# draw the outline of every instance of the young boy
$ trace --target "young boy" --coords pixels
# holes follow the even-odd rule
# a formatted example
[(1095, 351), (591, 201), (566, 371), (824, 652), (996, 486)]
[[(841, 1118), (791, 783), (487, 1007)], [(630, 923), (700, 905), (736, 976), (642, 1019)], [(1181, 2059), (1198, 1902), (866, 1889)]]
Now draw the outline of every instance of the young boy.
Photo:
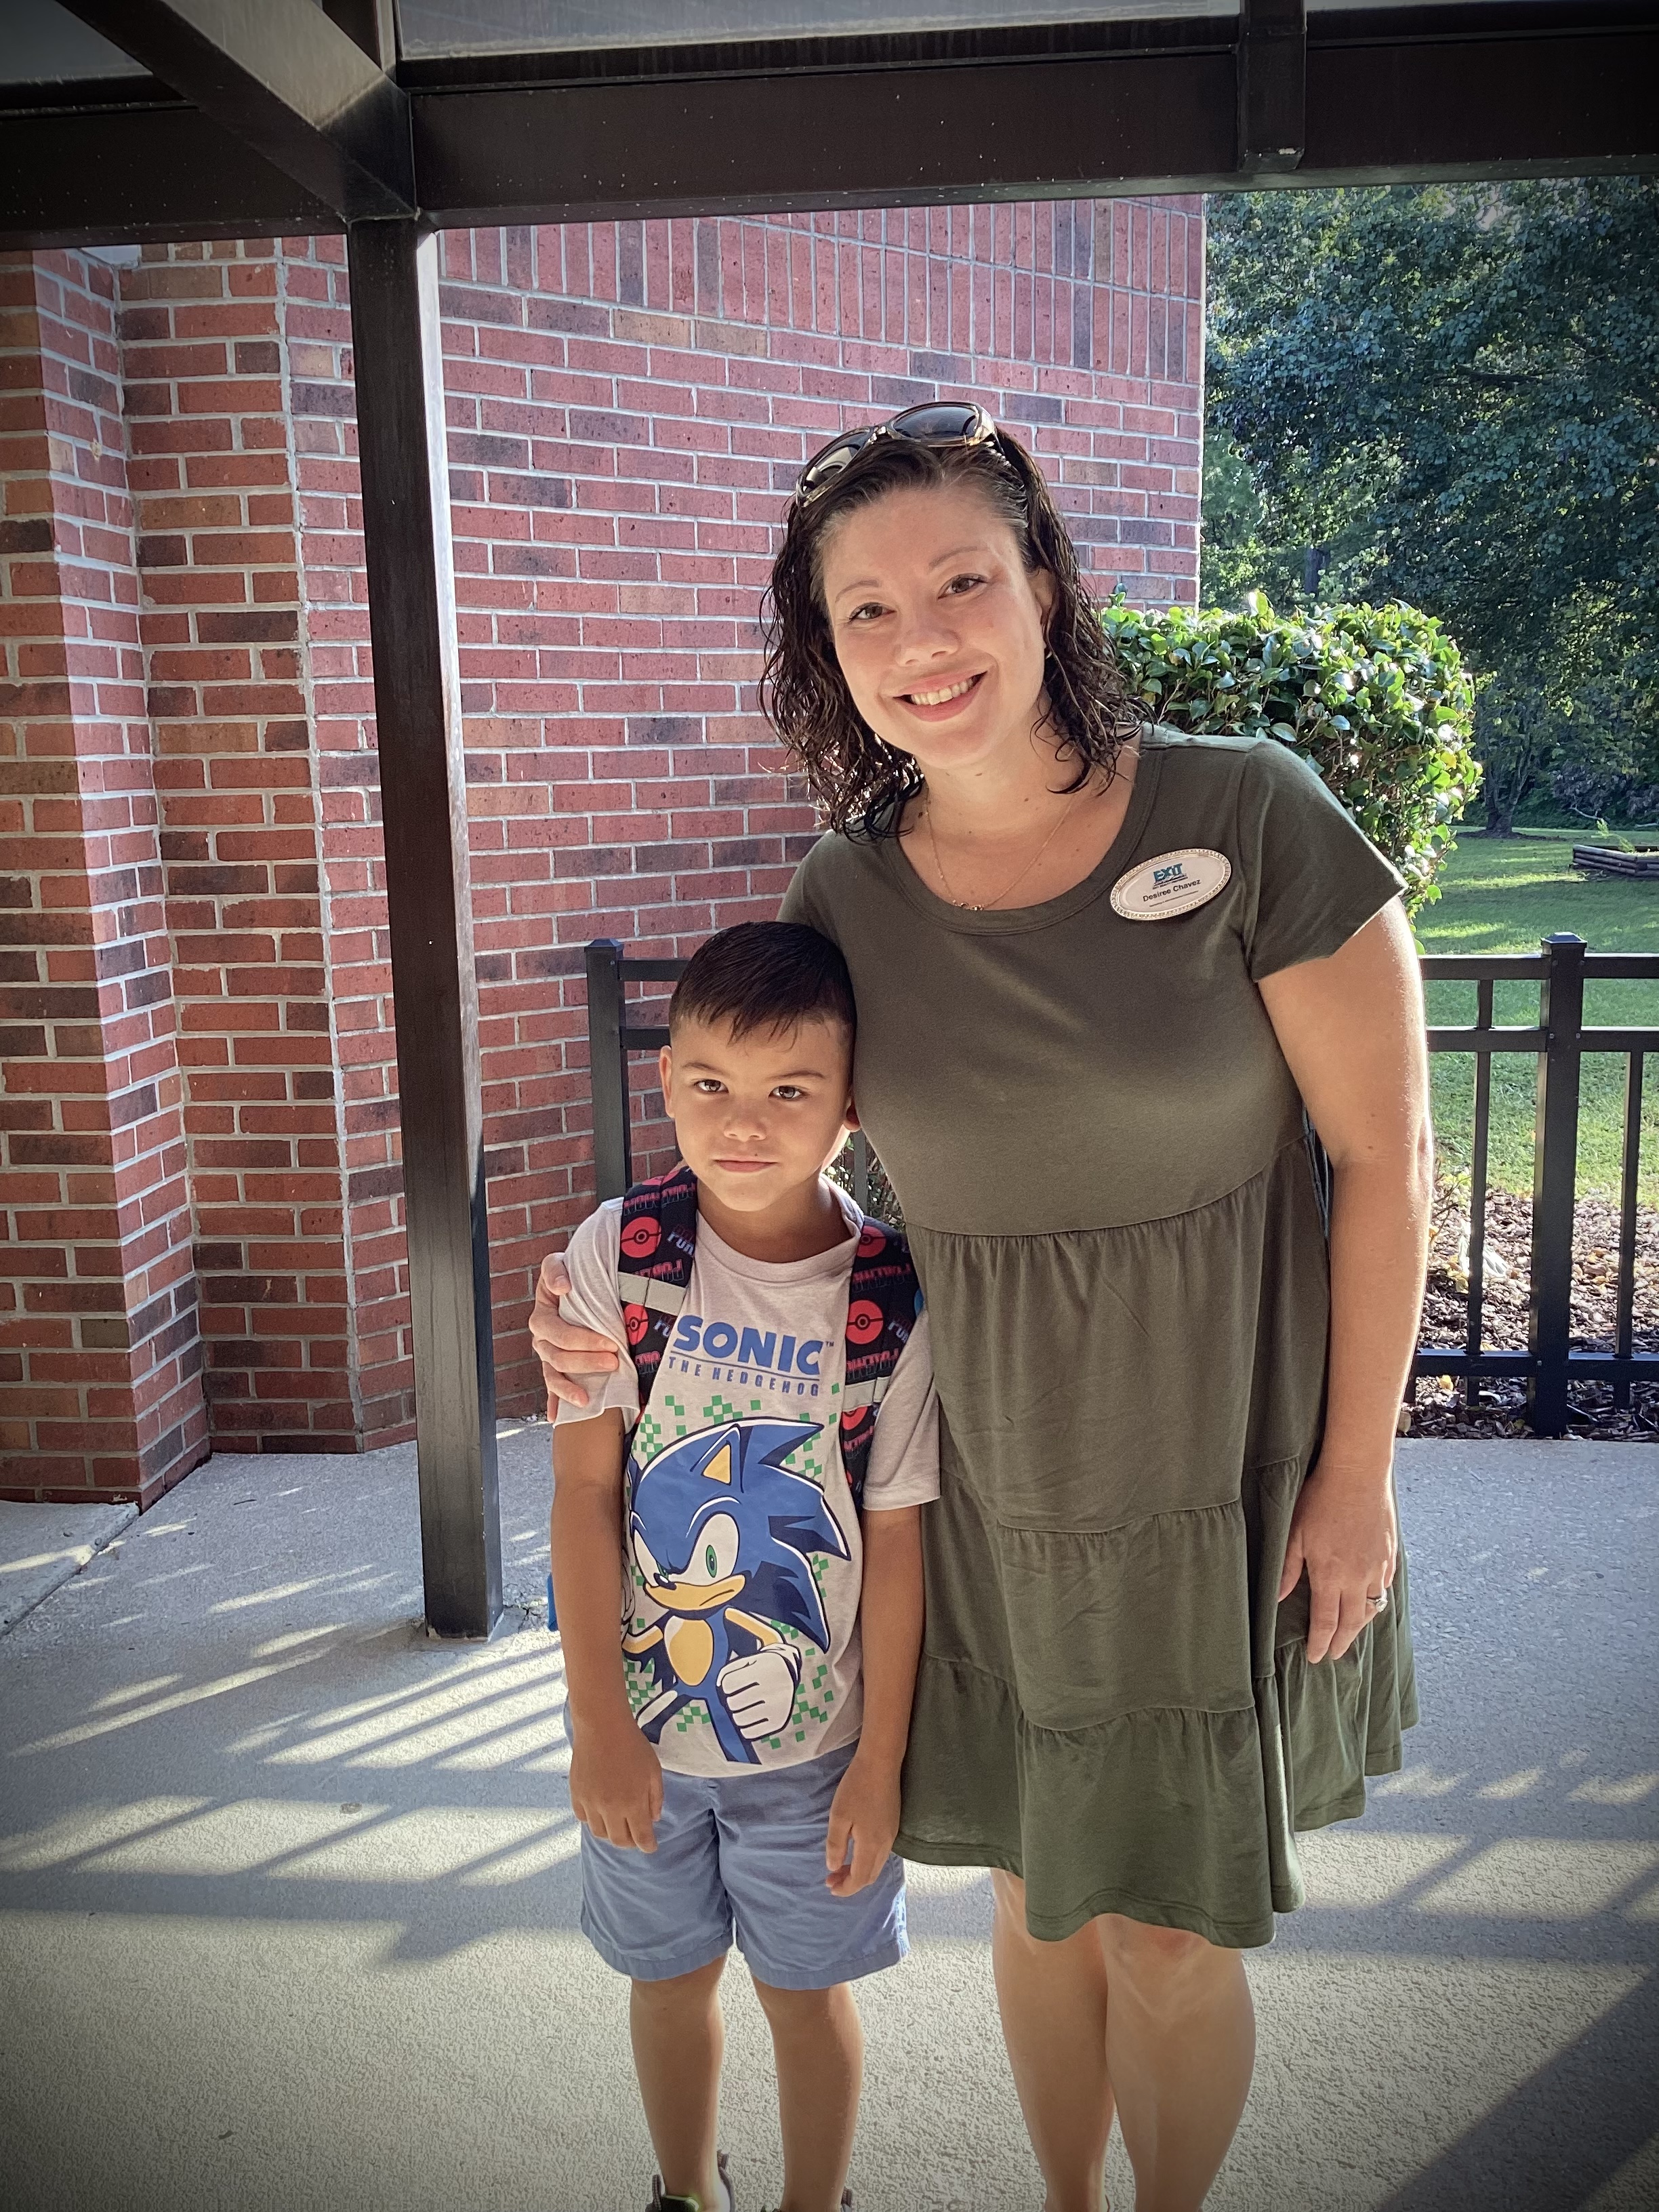
[(599, 1210), (572, 1238), (565, 1316), (614, 1339), (620, 1365), (580, 1409), (562, 1403), (554, 1437), (553, 1579), (566, 1664), (573, 1808), (582, 1826), (583, 1928), (603, 1957), (633, 1980), (629, 2022), (641, 2093), (659, 2166), (651, 2212), (734, 2212), (731, 2181), (715, 2136), (723, 2029), (717, 1989), (734, 1929), (774, 2039), (785, 2167), (784, 2212), (833, 2212), (843, 2206), (861, 2073), (862, 2037), (849, 1983), (905, 1955), (902, 1872), (891, 1850), (923, 1616), (919, 1508), (938, 1496), (938, 1424), (924, 1317), (903, 1238), (860, 1215), (822, 1173), (852, 1126), (853, 994), (839, 949), (805, 926), (747, 923), (714, 936), (692, 957), (673, 995), (660, 1080), (684, 1165)]

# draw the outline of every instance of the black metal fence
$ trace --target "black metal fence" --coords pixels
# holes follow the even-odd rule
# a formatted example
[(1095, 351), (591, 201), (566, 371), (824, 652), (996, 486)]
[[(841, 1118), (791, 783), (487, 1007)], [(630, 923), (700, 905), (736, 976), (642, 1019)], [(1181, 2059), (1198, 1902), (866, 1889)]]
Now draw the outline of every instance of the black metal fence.
[[(1645, 1056), (1659, 1048), (1659, 1027), (1587, 1026), (1583, 1017), (1587, 981), (1659, 979), (1659, 956), (1591, 952), (1576, 934), (1545, 939), (1537, 956), (1430, 956), (1422, 962), (1425, 981), (1464, 981), (1477, 985), (1476, 1021), (1471, 1027), (1430, 1026), (1430, 1050), (1476, 1055), (1470, 1175), (1468, 1316), (1463, 1346), (1419, 1349), (1413, 1374), (1462, 1376), (1474, 1395), (1481, 1377), (1521, 1377), (1527, 1384), (1528, 1419), (1536, 1434), (1558, 1437), (1567, 1430), (1571, 1385), (1582, 1382), (1611, 1382), (1615, 1407), (1629, 1407), (1633, 1384), (1659, 1381), (1659, 1354), (1633, 1349), (1636, 1245)], [(1528, 1337), (1525, 1351), (1493, 1352), (1484, 1349), (1485, 1237), (1493, 1053), (1529, 1053), (1537, 1062)], [(1613, 1346), (1612, 1352), (1575, 1351), (1571, 1343), (1581, 1069), (1586, 1054), (1613, 1054), (1626, 1059)], [(1493, 1020), (1494, 986), (1499, 982), (1537, 982), (1540, 1001), (1534, 1026), (1498, 1026)]]
[[(1426, 956), (1421, 963), (1425, 983), (1460, 981), (1477, 987), (1474, 1024), (1428, 1028), (1430, 1051), (1474, 1054), (1474, 1102), (1470, 1161), (1468, 1316), (1462, 1345), (1424, 1346), (1416, 1354), (1413, 1375), (1460, 1377), (1472, 1403), (1484, 1378), (1521, 1378), (1527, 1386), (1528, 1419), (1535, 1434), (1558, 1437), (1567, 1431), (1572, 1385), (1583, 1382), (1611, 1382), (1615, 1407), (1629, 1407), (1633, 1384), (1659, 1382), (1659, 1353), (1633, 1349), (1636, 1246), (1645, 1056), (1659, 1049), (1659, 1027), (1586, 1026), (1583, 1014), (1587, 981), (1659, 979), (1659, 955), (1594, 953), (1574, 934), (1546, 939), (1536, 956)], [(1493, 1054), (1531, 1054), (1537, 1063), (1528, 1338), (1525, 1350), (1490, 1351), (1485, 1347), (1486, 1225)], [(1585, 1054), (1614, 1054), (1626, 1058), (1614, 1340), (1612, 1352), (1573, 1350), (1571, 1340), (1581, 1067)], [(615, 939), (599, 939), (586, 949), (597, 1182), (601, 1199), (622, 1194), (632, 1180), (628, 1063), (631, 1053), (654, 1051), (668, 1040), (666, 1028), (629, 1022), (626, 985), (676, 981), (684, 962), (632, 958)], [(1494, 990), (1498, 982), (1536, 983), (1540, 999), (1535, 1024), (1503, 1027), (1494, 1023)], [(854, 1195), (868, 1206), (868, 1156), (861, 1136), (855, 1140)]]

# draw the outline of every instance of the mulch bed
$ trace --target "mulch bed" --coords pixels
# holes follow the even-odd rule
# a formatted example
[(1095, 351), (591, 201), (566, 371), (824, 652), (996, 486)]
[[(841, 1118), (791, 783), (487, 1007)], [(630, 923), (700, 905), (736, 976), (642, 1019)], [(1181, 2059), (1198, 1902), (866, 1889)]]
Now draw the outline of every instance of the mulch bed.
[[(1490, 1351), (1526, 1348), (1531, 1218), (1528, 1199), (1497, 1190), (1487, 1194), (1482, 1347)], [(1575, 1350), (1612, 1351), (1614, 1341), (1620, 1222), (1618, 1206), (1604, 1198), (1586, 1197), (1576, 1207), (1571, 1343)], [(1413, 1436), (1469, 1438), (1525, 1437), (1523, 1382), (1483, 1379), (1478, 1405), (1465, 1404), (1462, 1384), (1450, 1378), (1425, 1377), (1417, 1385), (1409, 1431)], [(1437, 1193), (1420, 1341), (1422, 1346), (1462, 1346), (1467, 1326), (1468, 1194), (1443, 1185)], [(1638, 1385), (1629, 1410), (1614, 1407), (1611, 1383), (1573, 1384), (1574, 1431), (1601, 1441), (1651, 1440), (1659, 1430), (1659, 1389)], [(1659, 1212), (1643, 1207), (1638, 1213), (1632, 1346), (1638, 1351), (1659, 1351)]]

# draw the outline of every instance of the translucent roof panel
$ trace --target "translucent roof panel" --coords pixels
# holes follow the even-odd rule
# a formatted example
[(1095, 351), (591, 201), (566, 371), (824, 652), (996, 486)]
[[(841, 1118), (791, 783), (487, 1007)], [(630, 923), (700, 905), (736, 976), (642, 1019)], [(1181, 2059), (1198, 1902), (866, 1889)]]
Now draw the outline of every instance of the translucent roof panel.
[(21, 86), (147, 76), (145, 69), (53, 0), (0, 0), (0, 82)]
[(398, 0), (401, 52), (410, 58), (703, 45), (763, 40), (894, 34), (1191, 17), (1236, 18), (1238, 0)]
[[(1455, 7), (1466, 12), (1472, 7), (1505, 7), (1512, 15), (1516, 13), (1516, 0), (1306, 0), (1309, 15), (1341, 11), (1350, 12), (1361, 6), (1368, 12), (1386, 12), (1399, 8), (1409, 8), (1414, 11), (1427, 9)], [(1584, 5), (1586, 0), (1567, 0), (1568, 5)]]

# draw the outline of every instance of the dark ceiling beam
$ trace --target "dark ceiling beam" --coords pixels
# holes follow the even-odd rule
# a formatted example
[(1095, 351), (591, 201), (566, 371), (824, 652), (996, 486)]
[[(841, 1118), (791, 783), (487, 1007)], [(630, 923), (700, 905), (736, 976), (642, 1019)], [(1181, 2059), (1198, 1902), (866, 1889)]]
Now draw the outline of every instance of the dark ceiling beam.
[(1308, 46), (1305, 152), (1291, 176), (1238, 167), (1238, 87), (1231, 53), (1143, 54), (975, 66), (416, 94), (411, 102), (423, 209), (441, 226), (687, 214), (1257, 188), (1274, 181), (1334, 185), (1659, 168), (1659, 26), (1577, 36)]
[[(1305, 152), (1291, 173), (1240, 168), (1235, 57), (1229, 47), (938, 65), (410, 90), (419, 198), (427, 218), (442, 226), (1019, 198), (1659, 169), (1659, 21), (1648, 21), (1529, 34), (1386, 37), (1379, 17), (1316, 16), (1306, 56)], [(15, 114), (0, 123), (0, 246), (74, 245), (106, 240), (307, 234), (343, 228), (337, 214), (202, 117), (151, 100), (146, 107)], [(1333, 34), (1350, 20), (1364, 35)]]
[(33, 112), (0, 119), (0, 246), (48, 247), (114, 241), (148, 243), (230, 237), (308, 236), (340, 229), (338, 215), (220, 125), (188, 106), (162, 106), (81, 113)]
[(1442, 48), (1425, 44), (1309, 45), (1306, 143), (1296, 181), (1323, 185), (1648, 171), (1659, 167), (1659, 22), (1584, 37), (1473, 39)]
[(1237, 53), (1238, 126), (1236, 167), (1246, 176), (1291, 172), (1299, 165), (1304, 150), (1307, 46), (1306, 0), (1241, 0)]
[(417, 167), (425, 204), (441, 225), (581, 220), (611, 213), (650, 215), (861, 206), (1169, 189), (1172, 178), (1216, 185), (1233, 173), (1237, 101), (1232, 55), (1224, 51), (1200, 54), (681, 80), (416, 95), (412, 100)]
[(416, 204), (408, 100), (397, 84), (313, 0), (64, 0), (71, 11), (149, 69), (154, 76), (271, 163), (344, 221), (411, 215)]

